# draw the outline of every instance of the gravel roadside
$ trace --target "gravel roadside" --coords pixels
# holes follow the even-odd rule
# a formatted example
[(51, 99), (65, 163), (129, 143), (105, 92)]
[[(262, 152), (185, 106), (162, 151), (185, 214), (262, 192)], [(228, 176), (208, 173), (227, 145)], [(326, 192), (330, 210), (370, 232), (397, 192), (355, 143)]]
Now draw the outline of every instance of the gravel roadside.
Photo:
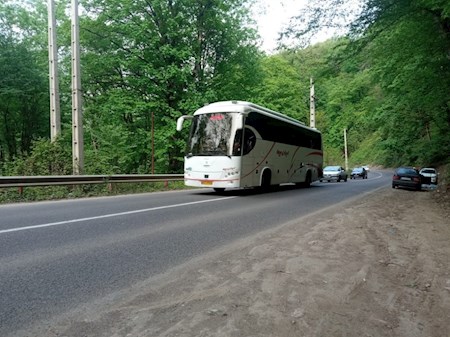
[(246, 336), (277, 336), (389, 336), (410, 337), (450, 336), (450, 221), (448, 197), (440, 192), (417, 192), (386, 187), (361, 199), (318, 212), (230, 245), (207, 256), (195, 259), (180, 267), (128, 290), (105, 306), (103, 311), (85, 309), (26, 335), (31, 336), (131, 336), (135, 337), (164, 336)]

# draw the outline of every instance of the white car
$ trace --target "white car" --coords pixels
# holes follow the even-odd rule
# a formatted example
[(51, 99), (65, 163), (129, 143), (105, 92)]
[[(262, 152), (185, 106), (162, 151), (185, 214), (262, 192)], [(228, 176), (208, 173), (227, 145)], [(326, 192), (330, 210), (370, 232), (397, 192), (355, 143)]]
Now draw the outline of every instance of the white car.
[(423, 183), (428, 184), (437, 184), (438, 178), (438, 174), (435, 168), (422, 168), (419, 172), (419, 173), (422, 177)]
[(326, 166), (323, 170), (323, 176), (320, 180), (321, 183), (324, 180), (328, 180), (326, 181), (330, 182), (333, 180), (337, 180), (335, 181), (340, 182), (342, 180), (347, 181), (348, 176), (344, 168), (340, 166)]

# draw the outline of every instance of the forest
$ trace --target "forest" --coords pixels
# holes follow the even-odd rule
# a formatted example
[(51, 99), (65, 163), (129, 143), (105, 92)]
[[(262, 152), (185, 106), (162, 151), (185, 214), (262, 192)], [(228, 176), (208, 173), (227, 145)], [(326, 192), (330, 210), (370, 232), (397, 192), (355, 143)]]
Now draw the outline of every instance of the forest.
[[(263, 52), (251, 9), (253, 0), (80, 0), (81, 78), (83, 97), (84, 152), (85, 156), (84, 174), (182, 173), (187, 131), (179, 133), (175, 130), (177, 117), (192, 113), (206, 103), (223, 100), (245, 100), (279, 111), (309, 124), (309, 89), (311, 76), (315, 83), (316, 126), (323, 134), (325, 163), (344, 164), (343, 129), (347, 130), (350, 165), (366, 164), (390, 167), (401, 165), (428, 166), (448, 163), (450, 150), (450, 2), (446, 0), (362, 0), (360, 14), (347, 25), (347, 34), (311, 45), (308, 40), (320, 27), (337, 25), (345, 14), (341, 0), (312, 0), (302, 13), (294, 13), (286, 30), (281, 33), (277, 53), (270, 54)], [(70, 1), (56, 1), (58, 64), (62, 132), (54, 142), (50, 141), (47, 4), (40, 0), (5, 0), (0, 3), (0, 175), (72, 175), (71, 38)]]

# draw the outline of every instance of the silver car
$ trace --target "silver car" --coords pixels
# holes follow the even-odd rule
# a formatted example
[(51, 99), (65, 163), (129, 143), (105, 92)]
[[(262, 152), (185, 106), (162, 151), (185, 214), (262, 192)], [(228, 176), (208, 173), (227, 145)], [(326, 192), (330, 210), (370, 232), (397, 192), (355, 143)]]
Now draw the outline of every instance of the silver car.
[(320, 180), (321, 183), (324, 180), (328, 180), (326, 181), (330, 182), (333, 180), (337, 180), (335, 181), (340, 182), (342, 180), (347, 181), (348, 175), (344, 168), (340, 166), (326, 166), (323, 170), (323, 176)]

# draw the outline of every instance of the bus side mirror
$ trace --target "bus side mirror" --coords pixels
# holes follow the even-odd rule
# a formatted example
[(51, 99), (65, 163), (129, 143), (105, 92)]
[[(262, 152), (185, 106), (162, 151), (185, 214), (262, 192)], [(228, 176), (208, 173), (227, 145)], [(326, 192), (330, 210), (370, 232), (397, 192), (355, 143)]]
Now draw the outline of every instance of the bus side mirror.
[(188, 116), (184, 115), (180, 117), (177, 120), (177, 124), (176, 129), (177, 131), (181, 131), (182, 130), (182, 126), (185, 119), (191, 119), (194, 117), (192, 116)]

